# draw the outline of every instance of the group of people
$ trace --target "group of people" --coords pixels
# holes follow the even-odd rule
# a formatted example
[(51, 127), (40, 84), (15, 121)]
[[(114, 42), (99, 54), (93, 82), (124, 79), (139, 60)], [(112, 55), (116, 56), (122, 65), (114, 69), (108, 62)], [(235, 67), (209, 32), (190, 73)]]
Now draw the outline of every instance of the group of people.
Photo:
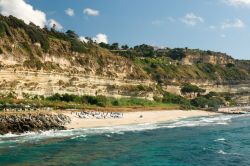
[(118, 119), (123, 118), (123, 113), (115, 112), (105, 112), (89, 111), (83, 111), (79, 112), (71, 112), (71, 114), (72, 114), (79, 118), (86, 119), (111, 119), (109, 118)]

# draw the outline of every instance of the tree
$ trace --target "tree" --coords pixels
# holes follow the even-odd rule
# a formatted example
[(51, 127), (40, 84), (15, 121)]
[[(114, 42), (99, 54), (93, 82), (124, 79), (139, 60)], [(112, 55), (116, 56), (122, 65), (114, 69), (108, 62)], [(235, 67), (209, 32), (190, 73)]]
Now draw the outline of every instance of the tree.
[(144, 44), (136, 46), (135, 45), (134, 49), (140, 56), (147, 57), (153, 57), (155, 54), (154, 47), (153, 47), (149, 45)]
[(199, 95), (200, 93), (204, 93), (206, 90), (203, 89), (198, 87), (198, 86), (190, 84), (186, 84), (182, 87), (181, 92), (183, 94), (185, 94), (190, 93), (188, 94), (194, 93), (194, 96), (197, 92)]
[(128, 45), (123, 45), (120, 47), (124, 50), (128, 50), (129, 49)]
[(65, 33), (71, 38), (79, 38), (77, 34), (73, 31), (71, 30), (69, 30)]
[(113, 43), (110, 47), (111, 50), (119, 50), (119, 44), (117, 43)]
[(102, 42), (98, 44), (100, 45), (99, 46), (103, 48), (110, 49), (110, 45)]
[(185, 53), (183, 49), (181, 48), (176, 48), (171, 50), (170, 50), (169, 54), (170, 58), (172, 58), (174, 60), (180, 60), (185, 57)]

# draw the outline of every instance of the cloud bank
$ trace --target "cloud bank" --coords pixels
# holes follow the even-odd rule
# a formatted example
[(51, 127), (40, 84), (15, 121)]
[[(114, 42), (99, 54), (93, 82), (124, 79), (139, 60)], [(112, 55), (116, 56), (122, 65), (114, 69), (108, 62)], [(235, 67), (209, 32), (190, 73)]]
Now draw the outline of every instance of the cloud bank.
[(5, 16), (13, 15), (14, 16), (20, 19), (24, 20), (24, 22), (28, 24), (31, 22), (42, 28), (46, 25), (46, 14), (43, 12), (39, 10), (34, 9), (30, 4), (28, 4), (23, 0), (0, 0), (0, 13)]

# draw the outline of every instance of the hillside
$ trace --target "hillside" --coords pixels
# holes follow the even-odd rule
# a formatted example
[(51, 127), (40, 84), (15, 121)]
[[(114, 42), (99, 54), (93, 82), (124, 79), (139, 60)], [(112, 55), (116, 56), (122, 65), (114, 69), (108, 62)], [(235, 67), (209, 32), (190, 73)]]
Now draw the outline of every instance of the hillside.
[(208, 51), (196, 50), (185, 48), (169, 49), (171, 48), (160, 49), (145, 45), (136, 46), (132, 49), (124, 45), (121, 49), (118, 44), (109, 45), (103, 43), (97, 44), (92, 41), (85, 43), (79, 40), (77, 34), (70, 30), (65, 33), (59, 32), (53, 29), (49, 30), (45, 28), (41, 29), (33, 24), (27, 25), (23, 21), (11, 16), (9, 17), (0, 16), (0, 91), (0, 95), (3, 96), (11, 92), (20, 98), (30, 96), (39, 95), (50, 96), (57, 93), (61, 94), (90, 95), (96, 96), (101, 95), (113, 97), (138, 97), (153, 100), (154, 97), (163, 95), (165, 91), (177, 94), (180, 94), (181, 87), (186, 83), (191, 83), (199, 86), (209, 91), (237, 93), (245, 93), (249, 92), (250, 72), (250, 65), (249, 61), (237, 60), (223, 53)]

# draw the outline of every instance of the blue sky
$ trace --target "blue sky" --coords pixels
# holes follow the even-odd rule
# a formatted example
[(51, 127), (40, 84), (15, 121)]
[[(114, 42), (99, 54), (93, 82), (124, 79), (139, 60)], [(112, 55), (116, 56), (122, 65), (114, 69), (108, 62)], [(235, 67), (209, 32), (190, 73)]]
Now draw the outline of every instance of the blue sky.
[[(45, 13), (47, 21), (51, 19), (62, 26), (59, 30), (64, 31), (70, 29), (74, 30), (81, 36), (95, 37), (98, 34), (106, 35), (109, 43), (118, 42), (121, 44), (127, 44), (132, 46), (144, 43), (157, 46), (198, 48), (207, 50), (208, 49), (216, 51), (226, 52), (236, 58), (243, 59), (250, 59), (250, 49), (249, 45), (250, 41), (250, 0), (27, 0), (25, 3), (32, 5), (35, 10), (39, 10)], [(70, 8), (70, 12), (66, 13), (66, 10)]]

